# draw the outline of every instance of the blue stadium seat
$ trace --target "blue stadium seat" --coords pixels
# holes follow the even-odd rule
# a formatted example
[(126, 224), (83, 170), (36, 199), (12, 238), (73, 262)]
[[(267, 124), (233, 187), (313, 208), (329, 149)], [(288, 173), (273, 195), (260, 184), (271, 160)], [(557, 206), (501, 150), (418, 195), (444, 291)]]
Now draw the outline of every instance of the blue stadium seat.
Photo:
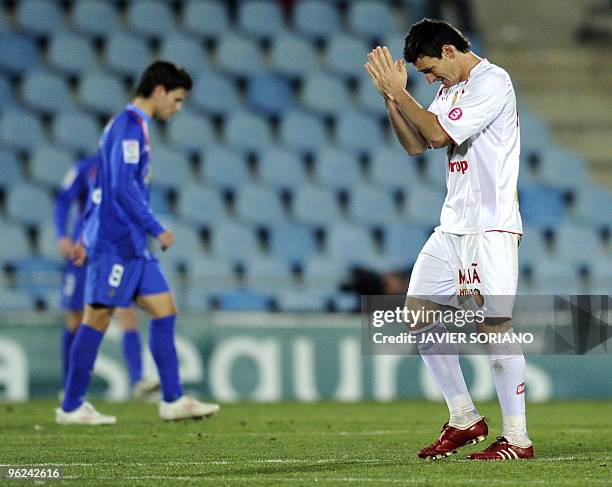
[(0, 220), (0, 235), (2, 235), (2, 245), (0, 245), (0, 263), (4, 263), (8, 261), (15, 261), (30, 255), (30, 246), (23, 230), (19, 226), (11, 225)]
[(333, 302), (334, 307), (337, 312), (348, 313), (354, 313), (360, 309), (361, 303), (360, 296), (354, 293), (344, 292), (339, 292), (332, 295), (331, 298)]
[(97, 63), (96, 62), (93, 48), (88, 39), (68, 32), (60, 32), (51, 38), (47, 56), (50, 64), (55, 67), (60, 69), (63, 73), (71, 75), (78, 75), (93, 70)]
[(58, 188), (61, 184), (67, 172), (75, 161), (75, 157), (71, 152), (49, 145), (41, 145), (36, 147), (30, 158), (29, 166), (31, 175), (34, 180), (44, 185), (50, 186), (52, 188)]
[(294, 190), (306, 183), (306, 174), (303, 164), (294, 152), (280, 148), (277, 146), (272, 146), (263, 150), (260, 154), (258, 165), (258, 173), (261, 181), (271, 186), (276, 189), (287, 189)]
[(551, 132), (549, 127), (545, 121), (523, 106), (519, 105), (518, 109), (521, 139), (521, 152), (526, 155), (532, 153), (540, 154), (543, 150), (551, 144)]
[(190, 111), (185, 110), (174, 118), (167, 128), (167, 139), (170, 144), (185, 151), (192, 151), (202, 153), (206, 148), (214, 143), (214, 138), (213, 130), (207, 118)]
[(233, 189), (242, 185), (249, 180), (249, 175), (244, 158), (242, 155), (228, 149), (223, 146), (213, 146), (205, 151), (204, 162), (202, 172), (205, 182), (218, 188), (227, 189)]
[(155, 0), (137, 0), (139, 1), (129, 3), (128, 6), (126, 18), (129, 29), (140, 35), (151, 37), (157, 37), (174, 29), (174, 16), (170, 7), (167, 3)]
[(55, 2), (51, 2), (44, 0), (22, 0), (17, 4), (16, 15), (17, 23), (22, 30), (35, 35), (48, 36), (61, 28), (63, 23), (63, 16), (60, 6)]
[(224, 291), (235, 288), (237, 283), (233, 268), (233, 263), (222, 259), (215, 259), (208, 257), (197, 257), (191, 261), (188, 270), (189, 285), (191, 289), (214, 291)]
[(362, 0), (357, 2), (351, 2), (348, 23), (349, 30), (361, 36), (368, 36), (372, 38), (382, 39), (386, 35), (393, 30), (392, 13), (387, 3), (374, 0)]
[(268, 39), (281, 33), (284, 29), (284, 23), (282, 13), (279, 5), (275, 1), (265, 0), (251, 0), (247, 2), (242, 2), (238, 4), (238, 28), (245, 33), (253, 36), (258, 39)]
[(521, 215), (524, 222), (533, 226), (554, 225), (561, 223), (565, 217), (565, 209), (562, 191), (558, 189), (544, 186), (532, 186), (528, 187), (523, 187), (519, 193), (519, 198)]
[(303, 83), (302, 92), (302, 102), (305, 107), (319, 114), (328, 115), (335, 115), (346, 110), (351, 104), (347, 88), (341, 80), (324, 72), (315, 72), (306, 77)]
[(362, 179), (359, 162), (355, 156), (350, 153), (331, 146), (324, 146), (317, 155), (314, 173), (315, 177), (319, 183), (329, 188), (336, 190), (345, 190), (361, 183)]
[(157, 217), (171, 215), (172, 211), (168, 200), (167, 191), (164, 187), (157, 186), (155, 183), (152, 183), (150, 187), (149, 203), (153, 212)]
[(219, 67), (228, 73), (235, 76), (250, 76), (264, 72), (264, 67), (261, 53), (256, 42), (230, 33), (227, 33), (219, 38), (216, 56), (216, 60)]
[(376, 250), (369, 231), (362, 227), (354, 225), (341, 223), (333, 226), (328, 230), (326, 241), (326, 255), (334, 259), (353, 265), (357, 264), (366, 265), (377, 257)]
[(418, 224), (433, 226), (439, 224), (441, 211), (445, 197), (444, 192), (421, 185), (413, 187), (411, 191), (408, 192), (405, 213), (408, 222)]
[(364, 70), (359, 76), (359, 80), (357, 90), (357, 97), (356, 101), (359, 108), (372, 115), (378, 117), (386, 117), (388, 116), (383, 97), (379, 93), (372, 83), (370, 77)]
[(22, 175), (19, 162), (14, 153), (4, 148), (0, 148), (0, 166), (2, 169), (0, 172), (0, 187), (6, 189), (13, 185), (22, 181)]
[(540, 159), (540, 163), (536, 175), (537, 179), (543, 183), (562, 188), (580, 188), (586, 186), (588, 182), (586, 163), (582, 156), (574, 152), (564, 149), (553, 147), (548, 147), (543, 150)]
[(376, 149), (371, 155), (370, 172), (370, 177), (373, 183), (387, 189), (399, 189), (404, 191), (414, 186), (419, 183), (419, 176), (415, 165), (414, 158), (410, 157), (406, 152), (391, 150), (385, 147), (381, 147)]
[(0, 293), (0, 309), (8, 311), (11, 310), (31, 310), (34, 304), (33, 299), (29, 296), (27, 292), (8, 289), (2, 289)]
[(230, 29), (229, 20), (229, 15), (224, 2), (216, 0), (190, 0), (186, 5), (183, 14), (183, 28), (192, 34), (206, 38), (214, 38), (226, 32)]
[(53, 120), (53, 134), (59, 145), (71, 150), (78, 150), (88, 152), (93, 152), (96, 147), (98, 139), (101, 133), (100, 127), (94, 117), (86, 113), (77, 111), (60, 111)]
[(114, 76), (103, 72), (92, 72), (84, 75), (80, 82), (78, 93), (80, 102), (86, 107), (99, 113), (114, 113), (120, 110), (127, 102), (126, 94), (122, 85)]
[(45, 139), (40, 121), (35, 115), (16, 108), (10, 108), (2, 113), (0, 120), (0, 141), (12, 149), (30, 150), (37, 145), (42, 143)]
[(332, 225), (341, 221), (342, 217), (336, 198), (331, 192), (320, 187), (312, 185), (303, 185), (295, 194), (293, 204), (293, 214), (297, 221), (314, 225)]
[(424, 230), (423, 227), (406, 224), (400, 224), (398, 225), (391, 225), (386, 228), (384, 235), (384, 249), (385, 257), (399, 263), (406, 263), (406, 265), (415, 262), (418, 255), (430, 234)]
[(399, 224), (399, 215), (393, 203), (390, 193), (364, 184), (351, 188), (349, 203), (349, 216), (354, 222), (366, 225), (374, 226)]
[(248, 288), (256, 291), (273, 293), (285, 289), (291, 288), (293, 284), (293, 278), (288, 264), (271, 258), (255, 258), (243, 263), (245, 264), (246, 283)]
[(340, 17), (338, 11), (332, 3), (322, 0), (302, 0), (296, 4), (294, 15), (294, 26), (296, 30), (312, 38), (324, 38), (341, 30)]
[(381, 126), (372, 118), (358, 112), (347, 111), (338, 117), (336, 129), (336, 138), (339, 144), (344, 147), (351, 150), (369, 152), (374, 150), (384, 143)]
[(227, 213), (220, 195), (217, 191), (194, 185), (184, 185), (179, 195), (178, 206), (178, 212), (183, 218), (192, 223), (204, 225), (214, 225), (227, 218)]
[(211, 245), (212, 251), (215, 256), (230, 260), (246, 261), (260, 254), (257, 240), (253, 229), (248, 226), (239, 224), (232, 221), (226, 221), (218, 224), (213, 228), (211, 239)]
[(546, 245), (541, 229), (536, 228), (523, 225), (523, 236), (521, 239), (519, 247), (519, 264), (522, 267), (540, 259), (551, 258), (551, 254)]
[(533, 281), (537, 288), (539, 294), (579, 294), (580, 282), (578, 265), (571, 265), (563, 264), (555, 259), (542, 259), (532, 262), (532, 271)]
[(247, 97), (249, 105), (256, 110), (270, 115), (279, 114), (292, 108), (293, 104), (293, 94), (288, 82), (281, 77), (267, 74), (251, 76), (248, 84)]
[(303, 262), (316, 253), (317, 247), (313, 232), (308, 226), (290, 221), (284, 223), (273, 225), (270, 234), (270, 253), (276, 258), (288, 262)]
[(0, 68), (12, 75), (20, 75), (29, 70), (39, 65), (40, 60), (37, 48), (35, 42), (30, 38), (25, 35), (16, 33), (3, 33), (0, 34)]
[(63, 262), (58, 259), (51, 259), (41, 256), (23, 258), (15, 263), (15, 284), (17, 288), (25, 291), (34, 296), (39, 296), (53, 290), (58, 289), (61, 285), (61, 270)]
[(247, 223), (262, 225), (279, 224), (287, 219), (283, 211), (279, 195), (273, 190), (261, 186), (247, 185), (238, 192), (236, 204), (236, 217)]
[(45, 112), (50, 112), (59, 111), (72, 106), (72, 101), (66, 83), (61, 77), (42, 70), (37, 70), (29, 73), (22, 82), (22, 94), (25, 104), (34, 109)]
[(303, 280), (306, 289), (315, 291), (319, 293), (332, 292), (338, 291), (341, 283), (348, 277), (348, 263), (343, 260), (323, 256), (319, 257), (314, 257), (308, 261), (304, 267)]
[(362, 39), (344, 34), (335, 34), (329, 38), (326, 50), (325, 59), (328, 69), (342, 76), (349, 77), (359, 77), (362, 73), (366, 61), (367, 63), (367, 55), (370, 51), (368, 46)]
[(425, 178), (427, 182), (435, 188), (439, 188), (442, 192), (446, 190), (446, 148), (441, 148), (439, 149), (429, 149), (424, 152), (425, 164)]
[(237, 149), (245, 151), (257, 151), (263, 149), (272, 143), (272, 138), (271, 129), (266, 120), (248, 112), (244, 111), (234, 113), (229, 117), (224, 129), (225, 140), (228, 145)]
[(270, 65), (273, 71), (291, 77), (301, 77), (317, 70), (319, 64), (314, 47), (311, 42), (291, 34), (286, 34), (277, 37), (272, 45), (270, 55)]
[(0, 74), (0, 111), (10, 107), (15, 103), (15, 97), (10, 81), (6, 78)]
[(145, 40), (130, 34), (123, 32), (114, 33), (107, 41), (105, 49), (105, 60), (108, 67), (121, 75), (126, 75), (138, 78), (151, 61), (150, 53)]
[(28, 224), (41, 225), (48, 221), (52, 218), (52, 201), (50, 196), (47, 192), (25, 183), (21, 183), (12, 187), (9, 192), (6, 207), (9, 216), (18, 221)]
[(423, 105), (426, 109), (430, 106), (441, 86), (440, 82), (428, 83), (423, 74), (416, 74), (413, 78), (414, 85), (410, 89), (411, 93), (417, 101)]
[(192, 227), (167, 216), (160, 219), (161, 224), (175, 235), (175, 242), (172, 247), (163, 253), (158, 252), (157, 256), (167, 262), (175, 264), (180, 263), (190, 266), (192, 262), (204, 255), (204, 248), (201, 239), (196, 230)]
[(57, 244), (56, 231), (54, 223), (51, 220), (38, 227), (37, 244), (37, 254), (52, 260), (61, 258), (58, 249)]
[(215, 114), (226, 114), (231, 113), (239, 109), (241, 104), (233, 81), (212, 71), (208, 70), (197, 75), (190, 101), (199, 108), (208, 112)]
[(305, 151), (316, 151), (326, 143), (326, 135), (325, 128), (322, 121), (318, 118), (298, 110), (294, 110), (286, 114), (283, 118), (281, 124), (280, 135), (281, 143), (287, 148), (302, 152)]
[(612, 287), (612, 262), (609, 258), (603, 259), (599, 256), (591, 256), (588, 262), (588, 266), (589, 270), (591, 287), (591, 294), (596, 294), (610, 295), (610, 290)]
[[(389, 50), (393, 60), (403, 59), (403, 52), (405, 41), (405, 32), (394, 31), (389, 33), (385, 34), (384, 40), (382, 45), (386, 46)], [(414, 73), (411, 74), (414, 76)]]
[(276, 299), (277, 305), (280, 311), (291, 313), (309, 312), (308, 313), (324, 311), (329, 300), (329, 294), (325, 294), (314, 290), (284, 290), (277, 294)]
[(612, 226), (610, 215), (610, 210), (612, 207), (612, 191), (606, 187), (592, 184), (582, 188), (577, 192), (574, 213), (579, 220), (596, 225)]
[(269, 310), (271, 301), (270, 296), (259, 292), (246, 289), (237, 289), (219, 294), (217, 298), (218, 300), (219, 309), (225, 311), (264, 311)]
[(200, 43), (191, 37), (175, 33), (172, 33), (165, 37), (161, 45), (160, 54), (160, 58), (170, 60), (177, 65), (185, 68), (192, 76), (196, 73), (206, 69), (207, 61), (204, 52)]
[(178, 150), (162, 144), (157, 144), (152, 148), (151, 155), (151, 168), (152, 180), (156, 185), (166, 188), (172, 188), (179, 190), (188, 182), (193, 180), (193, 175), (188, 158), (184, 152)]
[(90, 35), (102, 37), (110, 34), (119, 28), (119, 24), (116, 18), (115, 10), (112, 2), (110, 3), (103, 0), (79, 0), (75, 5), (73, 10), (71, 19), (73, 25), (76, 30)]
[(603, 245), (593, 229), (573, 224), (565, 223), (554, 227), (554, 244), (553, 248), (555, 257), (565, 262), (578, 263), (584, 263), (592, 256), (603, 255)]

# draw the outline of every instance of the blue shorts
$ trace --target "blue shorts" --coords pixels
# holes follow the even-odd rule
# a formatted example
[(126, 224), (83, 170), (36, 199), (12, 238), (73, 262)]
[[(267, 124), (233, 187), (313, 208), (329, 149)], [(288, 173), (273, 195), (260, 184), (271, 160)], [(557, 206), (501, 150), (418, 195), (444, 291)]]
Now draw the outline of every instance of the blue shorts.
[(88, 256), (88, 261), (85, 291), (85, 304), (97, 304), (109, 307), (130, 307), (136, 297), (161, 293), (169, 291), (169, 286), (158, 261), (155, 257), (126, 259), (112, 254), (102, 253), (96, 253)]
[(73, 311), (82, 311), (84, 307), (84, 294), (87, 266), (85, 265), (78, 267), (69, 261), (64, 265), (62, 280), (61, 305), (63, 309)]

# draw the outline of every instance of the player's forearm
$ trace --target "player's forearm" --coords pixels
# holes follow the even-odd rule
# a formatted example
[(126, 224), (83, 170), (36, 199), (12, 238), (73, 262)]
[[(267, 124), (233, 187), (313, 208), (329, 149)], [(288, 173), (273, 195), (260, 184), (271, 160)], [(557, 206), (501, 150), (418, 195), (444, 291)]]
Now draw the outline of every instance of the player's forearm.
[(428, 143), (418, 131), (414, 125), (404, 118), (395, 104), (395, 103), (386, 99), (385, 103), (391, 125), (400, 143), (409, 154), (414, 156), (420, 154), (426, 150), (428, 146)]
[(449, 138), (441, 127), (435, 115), (422, 107), (407, 91), (403, 91), (394, 95), (394, 100), (398, 109), (408, 122), (412, 123), (418, 132), (424, 139), (427, 145), (435, 148), (439, 148), (448, 145)]

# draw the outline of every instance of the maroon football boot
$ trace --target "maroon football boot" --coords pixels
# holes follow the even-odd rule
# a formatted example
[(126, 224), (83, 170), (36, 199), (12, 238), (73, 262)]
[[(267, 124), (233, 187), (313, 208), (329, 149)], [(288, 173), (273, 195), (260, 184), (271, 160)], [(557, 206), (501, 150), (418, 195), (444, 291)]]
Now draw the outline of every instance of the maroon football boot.
[(534, 457), (534, 452), (533, 445), (526, 447), (522, 447), (510, 444), (506, 438), (502, 436), (498, 436), (496, 441), (483, 451), (479, 452), (471, 453), (467, 458), (471, 460), (506, 460), (529, 459)]
[(457, 427), (449, 426), (448, 422), (444, 424), (440, 435), (435, 442), (421, 450), (418, 454), (419, 458), (438, 459), (443, 458), (457, 452), (457, 449), (469, 444), (475, 444), (485, 439), (488, 433), (488, 427), (485, 418), (483, 417), (470, 426), (462, 429)]

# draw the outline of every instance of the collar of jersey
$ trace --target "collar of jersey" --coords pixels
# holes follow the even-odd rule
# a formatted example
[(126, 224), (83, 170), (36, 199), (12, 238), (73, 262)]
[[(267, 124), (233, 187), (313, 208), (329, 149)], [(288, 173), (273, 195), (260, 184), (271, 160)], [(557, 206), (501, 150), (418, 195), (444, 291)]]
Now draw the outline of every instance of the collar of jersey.
[(135, 112), (138, 116), (144, 120), (144, 121), (149, 122), (151, 117), (150, 117), (142, 110), (136, 106), (132, 104), (128, 104), (125, 110), (129, 110)]

